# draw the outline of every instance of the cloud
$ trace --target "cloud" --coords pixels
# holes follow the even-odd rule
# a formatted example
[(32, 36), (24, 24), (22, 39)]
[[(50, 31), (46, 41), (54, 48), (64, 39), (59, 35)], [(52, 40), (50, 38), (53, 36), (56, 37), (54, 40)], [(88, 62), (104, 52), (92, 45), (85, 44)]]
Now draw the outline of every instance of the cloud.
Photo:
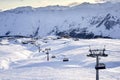
[(120, 2), (120, 0), (94, 0), (97, 2)]

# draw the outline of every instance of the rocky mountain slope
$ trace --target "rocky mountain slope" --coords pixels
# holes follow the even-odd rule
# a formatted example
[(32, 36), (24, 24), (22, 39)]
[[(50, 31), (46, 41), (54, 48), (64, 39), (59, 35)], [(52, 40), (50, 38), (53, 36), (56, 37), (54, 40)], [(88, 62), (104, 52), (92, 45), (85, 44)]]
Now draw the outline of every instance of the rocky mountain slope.
[(120, 3), (113, 3), (107, 2), (105, 3), (96, 3), (98, 4), (82, 3), (82, 4), (70, 7), (68, 6), (61, 6), (55, 5), (57, 6), (51, 6), (36, 8), (28, 7), (30, 6), (25, 7), (21, 7), (14, 9), (9, 10), (1, 12), (0, 13), (0, 36), (7, 36), (16, 35), (32, 37), (39, 36), (44, 37), (42, 36), (51, 35), (58, 35), (62, 36), (67, 35), (72, 37), (85, 38), (107, 37), (110, 38), (120, 38), (120, 10)]

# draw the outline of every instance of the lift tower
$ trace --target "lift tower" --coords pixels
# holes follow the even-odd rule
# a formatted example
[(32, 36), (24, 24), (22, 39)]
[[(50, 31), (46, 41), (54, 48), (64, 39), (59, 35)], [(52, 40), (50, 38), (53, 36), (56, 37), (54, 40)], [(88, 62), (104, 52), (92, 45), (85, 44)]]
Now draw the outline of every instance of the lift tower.
[(47, 61), (49, 61), (49, 50), (50, 52), (51, 48), (44, 48), (46, 49), (42, 52), (46, 53), (47, 57)]
[(87, 57), (91, 57), (96, 58), (96, 67), (95, 65), (96, 73), (96, 80), (99, 80), (99, 69), (106, 69), (106, 67), (104, 63), (99, 63), (99, 57), (107, 57), (108, 55), (109, 54), (105, 54), (106, 49), (105, 48), (101, 49), (93, 49), (93, 51), (90, 47), (89, 52), (91, 53), (87, 55)]

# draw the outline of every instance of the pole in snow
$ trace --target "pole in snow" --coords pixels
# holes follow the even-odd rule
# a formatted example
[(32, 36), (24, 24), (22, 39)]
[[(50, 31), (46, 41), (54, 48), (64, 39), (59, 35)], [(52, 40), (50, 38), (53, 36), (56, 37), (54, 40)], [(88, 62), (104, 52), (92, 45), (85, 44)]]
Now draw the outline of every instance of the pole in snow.
[(96, 73), (96, 80), (99, 80), (99, 69), (106, 69), (105, 64), (103, 63), (99, 63), (99, 57), (107, 57), (108, 55), (109, 54), (105, 54), (105, 48), (101, 49), (93, 49), (93, 51), (90, 47), (89, 52), (91, 53), (87, 55), (87, 57), (91, 57), (96, 58), (96, 67), (95, 65)]
[(49, 52), (51, 49), (50, 48), (46, 48), (43, 52), (45, 52), (47, 56), (47, 61), (49, 61)]
[(40, 48), (41, 44), (35, 44), (35, 45), (38, 49), (39, 54), (41, 50), (41, 46)]

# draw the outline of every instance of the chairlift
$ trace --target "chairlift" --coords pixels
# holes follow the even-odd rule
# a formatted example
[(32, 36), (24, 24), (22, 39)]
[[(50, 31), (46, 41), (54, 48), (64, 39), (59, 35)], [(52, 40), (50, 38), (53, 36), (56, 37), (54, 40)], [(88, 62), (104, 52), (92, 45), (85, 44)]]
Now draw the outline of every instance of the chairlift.
[(94, 54), (89, 54), (86, 56), (91, 57), (96, 57), (96, 55)]
[(67, 58), (63, 58), (63, 62), (68, 62), (70, 60)]
[(109, 55), (104, 53), (103, 56), (103, 57), (107, 57)]
[(51, 58), (55, 58), (57, 57), (53, 55)]
[(96, 68), (94, 69), (106, 69), (105, 64), (104, 63), (100, 63), (94, 67)]
[(99, 56), (103, 57), (107, 57), (108, 55), (109, 54), (102, 53), (101, 52)]
[(46, 52), (46, 54), (49, 54), (49, 52)]

